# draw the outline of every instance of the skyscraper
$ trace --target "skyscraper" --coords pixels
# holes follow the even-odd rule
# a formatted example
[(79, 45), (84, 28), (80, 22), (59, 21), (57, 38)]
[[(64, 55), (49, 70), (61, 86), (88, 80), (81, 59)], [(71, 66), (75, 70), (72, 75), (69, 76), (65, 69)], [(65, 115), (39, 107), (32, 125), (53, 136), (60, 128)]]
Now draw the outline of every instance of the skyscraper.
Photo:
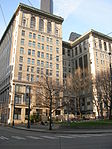
[(45, 11), (49, 13), (52, 13), (53, 15), (53, 0), (41, 0), (41, 10)]

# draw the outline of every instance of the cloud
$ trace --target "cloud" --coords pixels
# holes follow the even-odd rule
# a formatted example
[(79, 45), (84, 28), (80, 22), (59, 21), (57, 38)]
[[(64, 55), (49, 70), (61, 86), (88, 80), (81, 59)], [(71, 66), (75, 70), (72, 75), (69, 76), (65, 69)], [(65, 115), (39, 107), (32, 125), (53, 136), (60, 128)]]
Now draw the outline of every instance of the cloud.
[(61, 16), (65, 18), (63, 19), (67, 19), (69, 16), (70, 15), (74, 13), (77, 9), (81, 3), (83, 1), (81, 0), (54, 0), (54, 12), (56, 15), (60, 15)]

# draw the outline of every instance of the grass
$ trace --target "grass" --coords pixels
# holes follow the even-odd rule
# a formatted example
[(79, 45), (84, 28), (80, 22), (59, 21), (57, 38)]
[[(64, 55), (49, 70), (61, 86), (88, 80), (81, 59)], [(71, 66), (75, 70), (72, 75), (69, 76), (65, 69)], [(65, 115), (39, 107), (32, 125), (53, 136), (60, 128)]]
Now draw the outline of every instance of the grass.
[(112, 120), (95, 120), (93, 121), (87, 121), (75, 122), (71, 122), (68, 124), (67, 122), (63, 123), (62, 122), (62, 127), (65, 126), (65, 127), (69, 126), (71, 128), (100, 128), (98, 127), (102, 128), (100, 127), (106, 127), (111, 126), (112, 128)]

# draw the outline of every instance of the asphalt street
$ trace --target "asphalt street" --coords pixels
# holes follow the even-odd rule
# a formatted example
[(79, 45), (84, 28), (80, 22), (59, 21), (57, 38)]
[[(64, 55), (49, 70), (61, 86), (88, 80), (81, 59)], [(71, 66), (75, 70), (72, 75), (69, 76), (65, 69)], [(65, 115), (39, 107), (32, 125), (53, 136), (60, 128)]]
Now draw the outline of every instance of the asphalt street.
[(112, 135), (111, 133), (97, 134), (60, 134), (42, 133), (29, 131), (19, 130), (12, 128), (0, 126), (0, 149), (26, 149), (24, 148), (31, 149), (112, 149)]

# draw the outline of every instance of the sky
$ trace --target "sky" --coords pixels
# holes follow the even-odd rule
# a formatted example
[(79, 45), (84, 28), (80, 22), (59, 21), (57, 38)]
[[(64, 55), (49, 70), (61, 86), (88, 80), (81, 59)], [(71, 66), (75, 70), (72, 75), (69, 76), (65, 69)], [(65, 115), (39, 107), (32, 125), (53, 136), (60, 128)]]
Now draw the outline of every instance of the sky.
[[(75, 32), (79, 34), (83, 34), (91, 29), (101, 32), (105, 34), (112, 32), (112, 0), (53, 0), (54, 4), (54, 14), (55, 14), (64, 18), (63, 27), (63, 40), (68, 41), (70, 33), (73, 32)], [(30, 5), (29, 0), (0, 0), (0, 3), (2, 7), (4, 14), (6, 22), (6, 24), (5, 25), (4, 21), (1, 10), (0, 8), (0, 40), (11, 18), (17, 7), (20, 2)], [(34, 7), (39, 8), (40, 8), (40, 0), (30, 0), (30, 1)], [(112, 36), (112, 34), (109, 35)]]

